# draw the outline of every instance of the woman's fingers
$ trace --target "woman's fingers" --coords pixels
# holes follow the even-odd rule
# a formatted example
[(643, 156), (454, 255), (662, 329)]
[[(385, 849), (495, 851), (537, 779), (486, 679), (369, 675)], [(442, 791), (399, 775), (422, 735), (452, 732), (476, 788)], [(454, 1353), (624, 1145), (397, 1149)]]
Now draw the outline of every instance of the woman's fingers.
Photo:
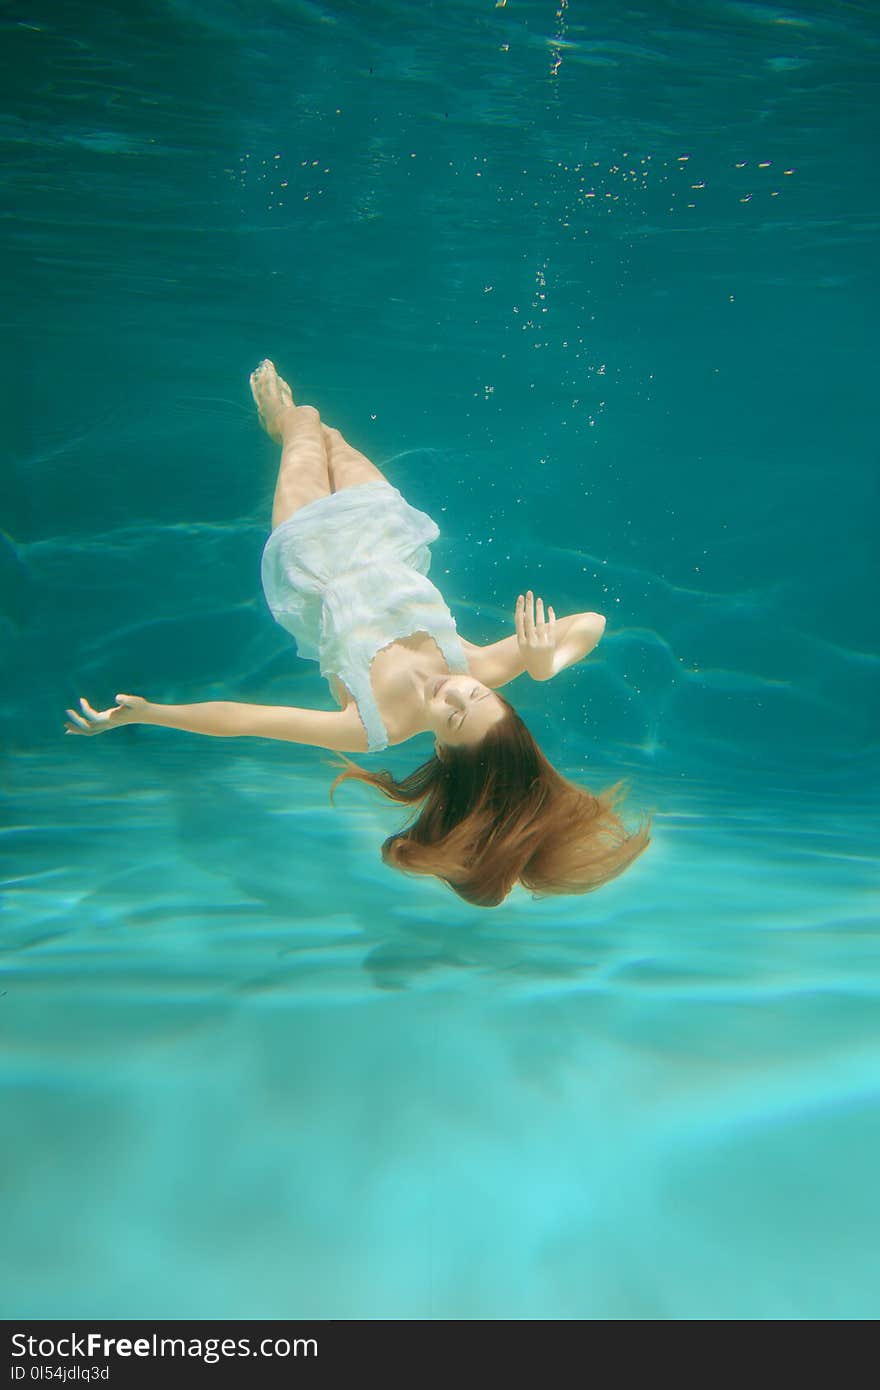
[(91, 725), (101, 724), (107, 722), (107, 716), (106, 712), (99, 712), (93, 709), (85, 697), (80, 697), (80, 707), (85, 717)]
[(517, 603), (517, 633), (519, 641), (531, 644), (534, 638), (534, 617), (532, 592), (528, 591), (525, 596), (519, 595)]
[(99, 712), (94, 709), (85, 697), (80, 697), (79, 702), (82, 713), (69, 708), (65, 711), (70, 721), (66, 726), (66, 732), (91, 735), (100, 732), (109, 725), (109, 712)]
[(555, 639), (556, 614), (553, 608), (549, 606), (545, 615), (543, 600), (539, 595), (536, 605), (533, 592), (528, 590), (525, 595), (518, 595), (516, 610), (516, 628), (518, 640), (529, 645), (537, 645), (538, 641), (547, 641), (552, 643)]

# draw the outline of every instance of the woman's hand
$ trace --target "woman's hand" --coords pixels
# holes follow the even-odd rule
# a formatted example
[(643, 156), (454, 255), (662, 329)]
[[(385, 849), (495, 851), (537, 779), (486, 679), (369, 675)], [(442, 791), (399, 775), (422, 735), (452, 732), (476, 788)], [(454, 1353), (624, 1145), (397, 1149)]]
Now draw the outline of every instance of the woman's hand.
[(546, 621), (542, 599), (538, 597), (536, 613), (532, 590), (518, 596), (515, 615), (517, 640), (521, 659), (526, 672), (539, 681), (550, 679), (555, 673), (555, 660), (557, 648), (556, 616), (553, 608), (549, 607)]
[(95, 711), (84, 697), (80, 697), (81, 714), (72, 709), (66, 711), (72, 722), (66, 722), (65, 733), (93, 736), (121, 726), (139, 721), (140, 717), (148, 702), (141, 697), (125, 694), (118, 694), (114, 697), (117, 703), (115, 707), (101, 712)]

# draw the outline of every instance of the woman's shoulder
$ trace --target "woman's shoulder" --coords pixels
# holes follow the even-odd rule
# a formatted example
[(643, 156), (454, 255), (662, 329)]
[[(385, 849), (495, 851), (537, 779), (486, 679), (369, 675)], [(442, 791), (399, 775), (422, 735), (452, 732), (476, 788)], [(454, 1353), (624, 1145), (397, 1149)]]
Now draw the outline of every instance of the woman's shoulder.
[(470, 642), (458, 634), (460, 644), (464, 652), (469, 674), (481, 680), (480, 672), (485, 662), (485, 648), (479, 645)]
[(356, 703), (353, 698), (342, 710), (329, 713), (329, 719), (333, 721), (332, 742), (327, 742), (323, 746), (344, 752), (364, 753), (368, 751), (368, 735)]
[(469, 674), (486, 686), (495, 689), (506, 684), (522, 672), (523, 668), (516, 636), (514, 635), (486, 646), (477, 646), (458, 636), (467, 661)]

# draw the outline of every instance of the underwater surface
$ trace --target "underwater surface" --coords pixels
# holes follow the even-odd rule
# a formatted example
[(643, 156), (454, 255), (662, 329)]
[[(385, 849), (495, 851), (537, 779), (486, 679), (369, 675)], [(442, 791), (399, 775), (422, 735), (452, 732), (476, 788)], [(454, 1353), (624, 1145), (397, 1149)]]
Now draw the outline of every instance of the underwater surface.
[[(876, 316), (878, 14), (872, 4), (451, 0), (445, 3), (182, 0), (145, 4), (42, 0), (3, 11), (3, 460), (0, 469), (0, 1058), (3, 1195), (0, 1313), (7, 1318), (872, 1319), (880, 1314), (880, 936), (877, 885), (878, 698)], [(63, 738), (64, 710), (83, 694), (100, 710), (121, 690), (172, 704), (221, 699), (331, 707), (326, 684), (267, 612), (259, 581), (279, 451), (259, 429), (246, 379), (264, 356), (441, 528), (430, 571), (467, 639), (489, 643), (509, 633), (517, 593), (531, 586), (562, 612), (603, 611), (607, 635), (587, 660), (544, 685), (522, 677), (505, 690), (558, 770), (595, 791), (625, 776), (630, 822), (654, 814), (653, 842), (631, 869), (593, 895), (535, 901), (521, 888), (493, 910), (470, 907), (439, 882), (396, 875), (378, 856), (402, 811), (349, 781), (328, 801), (332, 755), (307, 747), (135, 726), (96, 740)], [(431, 754), (427, 735), (364, 761), (403, 776)]]

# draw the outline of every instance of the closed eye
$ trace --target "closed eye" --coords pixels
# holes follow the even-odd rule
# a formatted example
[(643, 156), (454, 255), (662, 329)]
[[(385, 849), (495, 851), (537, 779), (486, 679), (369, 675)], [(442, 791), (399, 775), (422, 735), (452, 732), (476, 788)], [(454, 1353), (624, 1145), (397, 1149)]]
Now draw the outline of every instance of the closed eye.
[[(458, 723), (456, 727), (461, 728), (467, 713), (467, 711), (453, 711), (448, 720), (448, 724), (452, 726), (452, 720), (458, 715)], [(470, 693), (472, 699), (477, 693), (479, 688), (475, 686)], [(487, 698), (483, 696), (479, 698)]]

